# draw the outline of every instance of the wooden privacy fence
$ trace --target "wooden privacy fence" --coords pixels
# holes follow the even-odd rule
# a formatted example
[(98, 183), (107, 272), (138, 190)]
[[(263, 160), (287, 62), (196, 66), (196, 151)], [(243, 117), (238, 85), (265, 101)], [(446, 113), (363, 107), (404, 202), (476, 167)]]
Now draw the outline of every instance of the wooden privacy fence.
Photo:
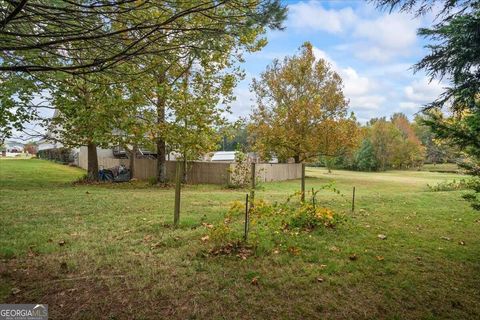
[[(230, 175), (234, 168), (235, 164), (226, 162), (212, 162), (190, 161), (187, 166), (187, 182), (191, 184), (222, 184), (227, 185), (230, 181)], [(297, 179), (301, 178), (301, 164), (295, 164), (256, 164), (256, 170), (257, 180), (261, 182), (267, 182)], [(135, 167), (134, 178), (141, 180), (146, 180), (156, 176), (156, 160), (152, 159), (135, 159)], [(99, 157), (98, 162), (99, 166), (105, 168), (109, 168), (121, 165), (129, 166), (129, 159), (122, 159), (103, 157)], [(175, 177), (176, 161), (166, 161), (166, 171), (167, 179), (173, 181)], [(87, 162), (83, 159), (79, 159), (79, 166), (87, 170)]]
[[(256, 166), (256, 171), (257, 181), (262, 182), (268, 182), (289, 180), (301, 178), (302, 170), (302, 165), (293, 163), (283, 164), (258, 164), (257, 162)], [(233, 167), (236, 164), (232, 164)]]

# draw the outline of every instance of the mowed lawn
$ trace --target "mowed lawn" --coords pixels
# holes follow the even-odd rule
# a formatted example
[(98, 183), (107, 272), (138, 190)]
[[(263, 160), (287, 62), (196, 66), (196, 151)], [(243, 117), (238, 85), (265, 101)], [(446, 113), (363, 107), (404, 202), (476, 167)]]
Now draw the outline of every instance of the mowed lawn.
[[(451, 173), (404, 171), (369, 173), (334, 171), (330, 175), (324, 169), (307, 168), (307, 189), (318, 188), (333, 179), (342, 196), (323, 189), (318, 195), (318, 202), (345, 216), (345, 220), (334, 229), (299, 233), (295, 240), (298, 249), (293, 253), (285, 248), (262, 250), (244, 260), (236, 256), (213, 256), (208, 254), (212, 244), (201, 240), (208, 230), (202, 223), (218, 223), (233, 200), (244, 201), (246, 190), (232, 190), (219, 186), (185, 186), (182, 195), (181, 227), (177, 229), (172, 228), (174, 190), (154, 187), (142, 182), (110, 185), (75, 185), (71, 183), (84, 174), (82, 170), (45, 161), (33, 160), (0, 160), (0, 303), (48, 303), (51, 319), (480, 319), (480, 214), (473, 211), (461, 198), (462, 191), (446, 192), (429, 192), (427, 185), (462, 177)], [(263, 184), (255, 196), (270, 201), (280, 201), (299, 190), (300, 181)], [(355, 214), (350, 212), (352, 186), (357, 189)], [(378, 239), (379, 233), (388, 236), (385, 240)], [(348, 259), (355, 253), (357, 260)]]

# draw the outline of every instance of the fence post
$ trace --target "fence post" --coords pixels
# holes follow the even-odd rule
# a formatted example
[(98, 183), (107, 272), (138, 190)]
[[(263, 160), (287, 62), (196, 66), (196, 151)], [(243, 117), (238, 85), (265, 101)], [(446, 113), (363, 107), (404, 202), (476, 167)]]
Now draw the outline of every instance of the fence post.
[(301, 163), (302, 166), (301, 171), (302, 169), (301, 178), (301, 201), (304, 202), (305, 200), (305, 163)]
[(354, 212), (355, 208), (355, 193), (356, 189), (354, 185), (353, 189), (352, 198), (352, 213)]
[(249, 220), (249, 196), (247, 192), (246, 196), (245, 207), (245, 217), (244, 234), (244, 241), (246, 242), (248, 238)]
[(312, 203), (314, 210), (316, 207), (316, 194), (314, 190), (314, 188), (312, 188)]
[(180, 205), (181, 189), (182, 169), (182, 164), (180, 161), (176, 161), (176, 177), (175, 196), (174, 217), (174, 226), (178, 228), (180, 216)]
[(255, 170), (256, 170), (255, 162), (252, 162), (251, 165), (251, 181), (250, 200), (250, 209), (253, 209), (254, 207), (255, 188), (256, 180), (256, 174)]

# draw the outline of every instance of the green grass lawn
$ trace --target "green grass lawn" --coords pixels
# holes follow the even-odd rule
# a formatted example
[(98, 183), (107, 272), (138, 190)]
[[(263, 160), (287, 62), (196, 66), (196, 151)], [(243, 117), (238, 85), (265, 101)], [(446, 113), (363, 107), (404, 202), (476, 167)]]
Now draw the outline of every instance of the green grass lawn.
[[(0, 160), (0, 303), (48, 303), (51, 319), (480, 319), (480, 215), (472, 210), (461, 198), (462, 191), (446, 192), (429, 192), (427, 185), (460, 177), (456, 174), (422, 171), (393, 171), (378, 173), (335, 171), (330, 175), (324, 169), (307, 168), (307, 189), (318, 188), (333, 179), (343, 197), (325, 190), (319, 193), (317, 201), (346, 217), (335, 229), (301, 232), (294, 240), (299, 250), (293, 253), (280, 246), (258, 252), (244, 260), (236, 256), (214, 256), (206, 254), (212, 244), (201, 240), (208, 230), (201, 223), (219, 223), (232, 201), (243, 201), (246, 191), (226, 189), (220, 186), (185, 186), (182, 195), (181, 227), (177, 229), (172, 228), (174, 190), (149, 186), (143, 182), (109, 185), (75, 185), (71, 183), (84, 174), (82, 170), (45, 161), (33, 160)], [(299, 189), (299, 180), (264, 184), (255, 196), (271, 202), (282, 200)], [(350, 213), (352, 186), (357, 188), (356, 213)], [(388, 237), (381, 241), (377, 234), (384, 234)], [(359, 258), (353, 261), (348, 258), (353, 254)]]

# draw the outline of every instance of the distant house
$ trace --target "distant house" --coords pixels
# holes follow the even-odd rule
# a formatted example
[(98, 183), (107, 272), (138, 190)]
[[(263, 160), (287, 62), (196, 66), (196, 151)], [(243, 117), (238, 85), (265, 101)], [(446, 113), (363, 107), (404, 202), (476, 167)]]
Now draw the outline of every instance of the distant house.
[(25, 146), (21, 143), (13, 141), (5, 141), (2, 148), (0, 148), (1, 154), (1, 156), (11, 157), (15, 157), (19, 156), (23, 153), (24, 147)]
[(211, 157), (210, 161), (215, 162), (221, 161), (226, 162), (234, 162), (235, 160), (235, 151), (216, 151), (218, 152), (214, 152), (212, 157)]
[(62, 144), (58, 142), (54, 142), (46, 139), (42, 139), (37, 142), (39, 152), (41, 150), (55, 149), (63, 147), (63, 144)]
[[(206, 158), (205, 160), (215, 162), (235, 162), (235, 156), (236, 152), (234, 151), (218, 151), (213, 153), (213, 154), (210, 158)], [(265, 161), (262, 161), (257, 154), (253, 152), (249, 152), (247, 155), (250, 161), (257, 163), (265, 163)], [(267, 162), (272, 164), (274, 163), (278, 163), (278, 159), (274, 157), (269, 161)]]

